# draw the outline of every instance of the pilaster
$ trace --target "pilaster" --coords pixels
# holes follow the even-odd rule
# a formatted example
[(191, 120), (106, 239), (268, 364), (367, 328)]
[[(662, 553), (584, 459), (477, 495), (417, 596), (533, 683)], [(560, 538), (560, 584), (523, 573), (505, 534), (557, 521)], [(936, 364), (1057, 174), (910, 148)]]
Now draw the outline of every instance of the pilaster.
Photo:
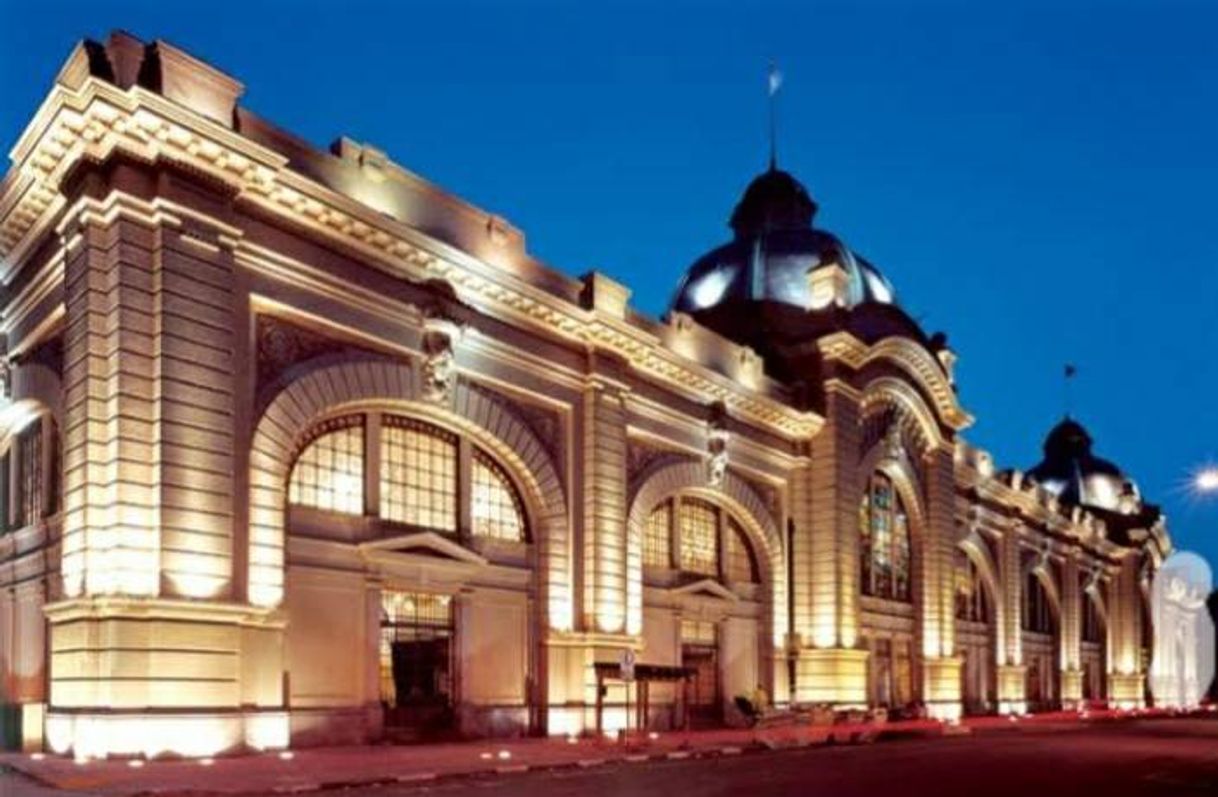
[[(641, 584), (630, 585), (628, 575), (626, 519), (626, 415), (624, 390), (615, 383), (594, 376), (585, 390), (583, 400), (583, 459), (584, 603), (583, 608), (584, 628), (597, 633), (637, 633), (641, 631)], [(641, 561), (635, 570), (641, 575)], [(634, 622), (626, 622), (629, 614)]]
[(1004, 604), (1003, 638), (999, 642), (999, 661), (997, 669), (999, 712), (1011, 714), (1022, 714), (1027, 712), (1026, 695), (1026, 669), (1022, 655), (1022, 579), (1020, 573), (1018, 530), (1014, 526), (1004, 530), (998, 547), (999, 557), (999, 579), (1002, 587), (1000, 598)]
[(1064, 557), (1062, 573), (1061, 664), (1062, 669), (1061, 684), (1061, 699), (1064, 707), (1078, 706), (1081, 702), (1083, 695), (1083, 674), (1081, 668), (1081, 653), (1080, 649), (1081, 629), (1081, 597), (1077, 556), (1077, 551), (1071, 551)]
[(958, 718), (961, 712), (961, 660), (955, 656), (954, 613), (954, 542), (955, 492), (954, 459), (951, 448), (941, 446), (927, 453), (925, 472), (927, 500), (926, 523), (923, 529), (920, 602), (923, 667), (923, 696), (931, 716), (947, 719)]
[(847, 387), (833, 381), (827, 386), (825, 424), (811, 441), (812, 464), (807, 474), (810, 482), (806, 495), (810, 505), (807, 533), (798, 536), (797, 545), (804, 540), (809, 556), (797, 556), (794, 581), (807, 597), (803, 616), (806, 626), (798, 628), (803, 646), (796, 661), (796, 701), (801, 702), (830, 702), (842, 705), (866, 705), (866, 651), (856, 649), (859, 621), (858, 511), (862, 493), (856, 470), (860, 437), (857, 396)]

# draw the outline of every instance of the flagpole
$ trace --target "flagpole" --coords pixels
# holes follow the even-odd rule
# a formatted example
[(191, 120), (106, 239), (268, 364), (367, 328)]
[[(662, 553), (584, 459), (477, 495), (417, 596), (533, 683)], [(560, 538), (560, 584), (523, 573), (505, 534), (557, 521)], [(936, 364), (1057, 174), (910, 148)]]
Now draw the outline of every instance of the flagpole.
[(771, 62), (768, 80), (769, 127), (770, 159), (769, 164), (770, 170), (776, 170), (776, 97), (781, 79), (780, 75), (775, 64)]

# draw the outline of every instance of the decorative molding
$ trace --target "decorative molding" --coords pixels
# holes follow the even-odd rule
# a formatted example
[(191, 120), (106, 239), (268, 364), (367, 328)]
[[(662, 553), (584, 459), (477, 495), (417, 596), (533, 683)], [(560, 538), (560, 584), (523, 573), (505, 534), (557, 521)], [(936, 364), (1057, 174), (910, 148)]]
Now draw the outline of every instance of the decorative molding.
[(513, 318), (568, 341), (610, 351), (650, 377), (689, 397), (723, 401), (739, 419), (770, 428), (790, 438), (807, 438), (824, 422), (814, 413), (797, 410), (782, 399), (740, 384), (730, 376), (668, 349), (657, 334), (635, 324), (597, 312), (527, 282), (515, 269), (483, 262), (287, 168), (289, 159), (139, 85), (125, 90), (91, 76), (74, 89), (56, 84), (13, 151), (14, 166), (0, 191), (0, 254), (9, 268), (0, 276), (5, 282), (64, 202), (59, 190), (64, 177), (76, 162), (85, 158), (100, 162), (116, 151), (148, 163), (165, 158), (230, 186), (238, 199), (291, 220), (294, 224), (350, 247), (387, 272), (421, 282), (438, 277), (448, 280), (470, 304), (499, 319)]
[(883, 339), (869, 346), (848, 332), (842, 331), (823, 337), (817, 343), (824, 360), (839, 360), (857, 371), (875, 360), (886, 360), (896, 365), (912, 377), (932, 400), (938, 416), (947, 427), (959, 431), (971, 425), (975, 419), (961, 407), (952, 384), (941, 363), (921, 345), (909, 339), (894, 336)]

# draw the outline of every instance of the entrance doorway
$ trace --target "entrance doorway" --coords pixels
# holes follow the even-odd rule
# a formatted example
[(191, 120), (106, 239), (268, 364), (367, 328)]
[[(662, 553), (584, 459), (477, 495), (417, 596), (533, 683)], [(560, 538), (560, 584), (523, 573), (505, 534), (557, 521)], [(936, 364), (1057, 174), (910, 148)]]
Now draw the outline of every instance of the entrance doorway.
[(454, 726), (453, 695), (453, 615), (450, 596), (385, 590), (382, 595), (380, 641), (380, 693), (387, 737), (400, 741), (432, 739), (450, 732)]
[(717, 635), (715, 623), (707, 621), (683, 620), (681, 624), (681, 666), (692, 670), (693, 674), (685, 686), (690, 723), (696, 726), (718, 725), (722, 720), (722, 705), (720, 691)]

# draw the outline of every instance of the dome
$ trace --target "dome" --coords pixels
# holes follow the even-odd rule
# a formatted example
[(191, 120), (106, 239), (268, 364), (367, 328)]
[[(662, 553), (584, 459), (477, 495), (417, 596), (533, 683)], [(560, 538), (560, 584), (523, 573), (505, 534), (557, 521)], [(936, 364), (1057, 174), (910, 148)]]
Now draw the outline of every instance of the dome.
[(818, 208), (803, 185), (790, 174), (772, 167), (750, 183), (729, 219), (735, 238), (698, 259), (682, 279), (672, 304), (672, 310), (695, 315), (727, 304), (769, 301), (806, 310), (815, 310), (808, 280), (809, 271), (819, 265), (837, 262), (846, 274), (844, 306), (848, 309), (866, 302), (895, 304), (894, 288), (874, 266), (856, 254), (834, 235), (813, 227), (813, 219)]
[(1092, 454), (1092, 438), (1080, 423), (1068, 417), (1051, 429), (1043, 445), (1044, 460), (1028, 472), (1028, 476), (1056, 495), (1064, 503), (1091, 508), (1096, 508), (1123, 515), (1134, 515), (1142, 510), (1142, 500), (1136, 483), (1114, 464)]

